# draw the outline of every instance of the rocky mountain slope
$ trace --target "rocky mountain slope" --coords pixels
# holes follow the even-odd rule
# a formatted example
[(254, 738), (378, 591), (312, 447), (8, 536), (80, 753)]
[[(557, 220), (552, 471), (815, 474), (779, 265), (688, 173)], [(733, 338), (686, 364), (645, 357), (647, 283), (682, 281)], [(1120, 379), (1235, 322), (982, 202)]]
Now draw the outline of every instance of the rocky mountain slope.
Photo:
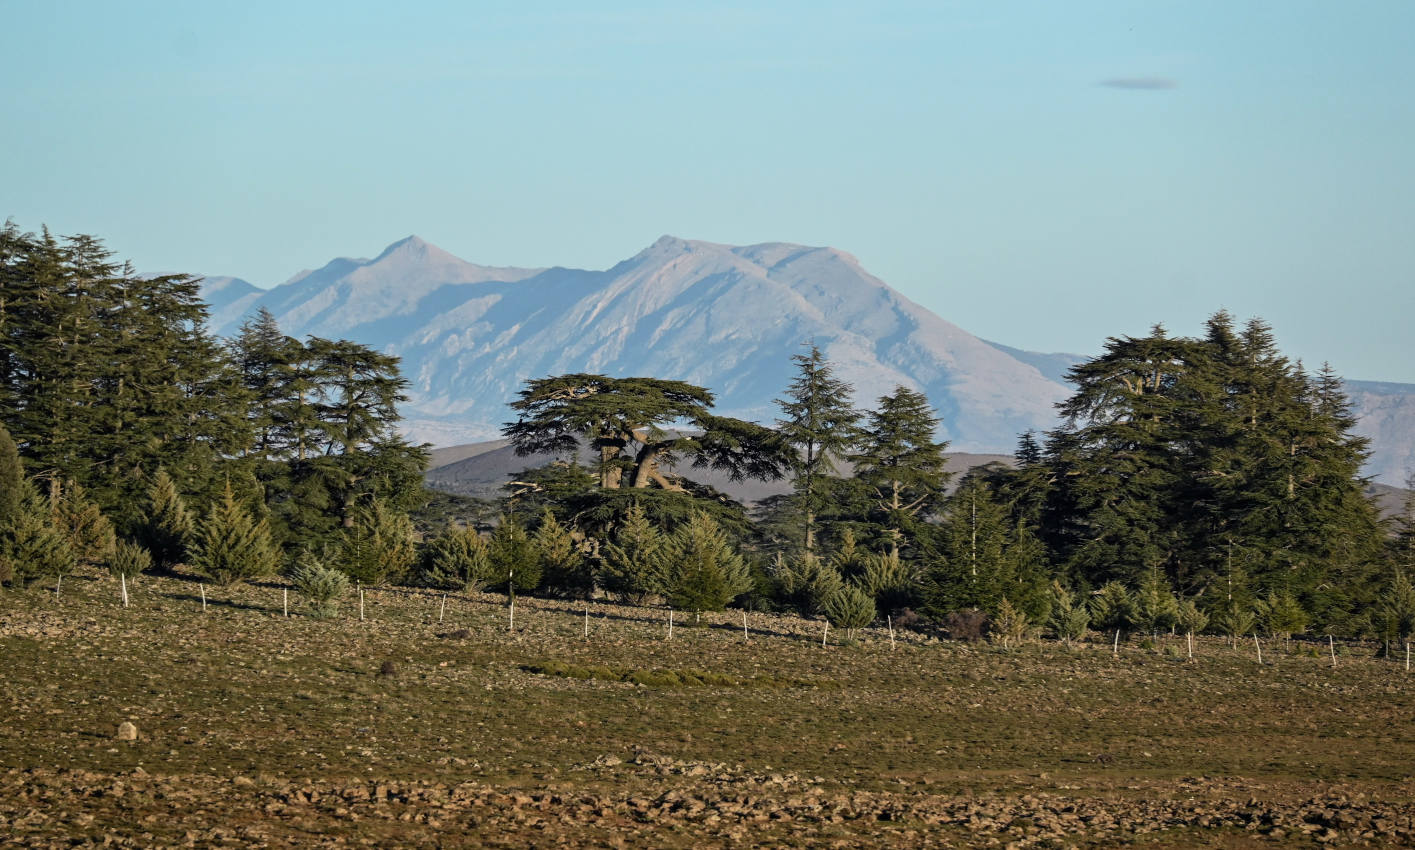
[[(666, 237), (608, 270), (496, 268), (468, 263), (414, 236), (392, 244), (374, 259), (340, 258), (267, 291), (235, 278), (208, 278), (204, 287), (216, 332), (230, 336), (258, 306), (270, 310), (288, 334), (350, 338), (400, 356), (412, 386), (405, 412), (411, 436), (440, 446), (493, 438), (511, 414), (506, 407), (526, 378), (576, 371), (675, 378), (707, 386), (718, 394), (719, 413), (768, 422), (778, 413), (774, 402), (794, 374), (790, 358), (811, 341), (820, 347), (866, 407), (899, 384), (924, 391), (942, 416), (941, 434), (957, 452), (1009, 452), (1021, 431), (1052, 428), (1055, 403), (1068, 396), (1064, 372), (1080, 355), (1035, 353), (981, 340), (909, 300), (863, 269), (853, 256), (838, 250), (780, 243), (734, 246)], [(1405, 467), (1415, 463), (1415, 385), (1352, 383), (1363, 430), (1377, 446), (1371, 470), (1391, 485), (1403, 482)]]

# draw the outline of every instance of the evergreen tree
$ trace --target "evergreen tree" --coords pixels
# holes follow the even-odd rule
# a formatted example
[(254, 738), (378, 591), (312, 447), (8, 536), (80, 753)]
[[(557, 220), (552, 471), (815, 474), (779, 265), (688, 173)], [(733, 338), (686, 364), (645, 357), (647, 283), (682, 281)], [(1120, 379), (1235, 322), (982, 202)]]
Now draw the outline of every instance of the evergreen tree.
[(994, 613), (1004, 596), (1033, 616), (1042, 617), (1048, 605), (1041, 547), (1028, 526), (1013, 521), (994, 493), (985, 473), (968, 475), (947, 502), (941, 527), (936, 531), (925, 583), (928, 610), (938, 615), (975, 608)]
[(0, 424), (0, 538), (17, 522), (23, 507), (24, 474), (22, 465), (15, 445), (8, 431)]
[(649, 595), (663, 592), (663, 578), (661, 574), (665, 541), (658, 529), (648, 518), (642, 506), (636, 500), (630, 507), (611, 540), (604, 547), (600, 578), (605, 589), (623, 599), (642, 604)]
[(218, 584), (229, 585), (241, 581), (275, 575), (279, 560), (278, 552), (271, 539), (267, 522), (253, 519), (250, 512), (237, 501), (228, 482), (219, 501), (214, 503), (199, 528), (191, 554), (191, 564), (200, 573)]
[(59, 578), (72, 572), (77, 567), (77, 561), (66, 535), (54, 525), (47, 499), (38, 495), (27, 480), (21, 488), (21, 507), (10, 528), (0, 536), (0, 580), (13, 586), (26, 587), (35, 582)]
[(163, 468), (158, 468), (148, 486), (143, 520), (139, 528), (139, 541), (151, 553), (156, 569), (168, 569), (187, 560), (195, 532), (195, 523), (172, 479)]
[(152, 565), (152, 560), (148, 551), (139, 544), (124, 540), (117, 542), (112, 556), (109, 561), (109, 570), (112, 575), (132, 579), (150, 569)]
[(491, 583), (494, 578), (491, 563), (489, 546), (480, 533), (472, 527), (453, 525), (429, 542), (423, 554), (423, 581), (433, 587), (459, 590), (466, 593), (477, 593)]
[(698, 612), (721, 610), (735, 598), (751, 589), (753, 584), (746, 562), (730, 545), (725, 535), (709, 515), (700, 511), (669, 537), (664, 558), (665, 587), (670, 604), (677, 608)]
[(375, 499), (356, 511), (352, 525), (344, 530), (343, 537), (333, 564), (361, 584), (378, 585), (403, 579), (414, 563), (416, 555), (412, 522), (406, 513), (397, 510), (381, 499)]
[(1106, 633), (1118, 631), (1126, 634), (1137, 625), (1138, 613), (1134, 597), (1120, 582), (1108, 582), (1089, 600), (1090, 622), (1096, 629)]
[(1191, 599), (1186, 599), (1179, 603), (1176, 610), (1175, 621), (1177, 627), (1192, 639), (1193, 635), (1202, 632), (1209, 623), (1209, 616)]
[(509, 596), (514, 596), (515, 590), (534, 591), (540, 584), (542, 575), (540, 559), (533, 542), (519, 522), (512, 515), (503, 515), (493, 531), (489, 545), (489, 554), (494, 577), (494, 585), (505, 587)]
[(912, 564), (900, 560), (896, 553), (892, 552), (865, 555), (864, 560), (864, 569), (852, 583), (868, 595), (872, 603), (888, 611), (896, 611), (917, 604), (919, 581)]
[(786, 391), (785, 398), (776, 400), (784, 416), (777, 422), (778, 432), (797, 453), (791, 462), (793, 485), (801, 515), (802, 547), (808, 555), (815, 556), (818, 518), (829, 506), (830, 491), (829, 480), (836, 473), (835, 460), (847, 457), (860, 440), (862, 433), (859, 423), (860, 413), (851, 406), (852, 387), (846, 382), (834, 377), (832, 368), (816, 345), (811, 345), (808, 354), (792, 356), (799, 372)]
[(827, 619), (832, 626), (846, 630), (847, 641), (855, 630), (867, 627), (876, 619), (877, 613), (873, 598), (869, 593), (852, 584), (844, 584), (829, 597), (823, 601), (822, 608)]
[(1254, 612), (1258, 622), (1268, 634), (1275, 638), (1288, 642), (1292, 634), (1304, 632), (1311, 618), (1291, 593), (1284, 591), (1272, 591), (1263, 599), (1256, 603)]
[(291, 580), (296, 592), (306, 600), (312, 616), (318, 619), (327, 619), (336, 616), (339, 600), (347, 593), (349, 580), (347, 574), (328, 566), (309, 552), (303, 552), (298, 558), (291, 574)]
[(112, 555), (117, 542), (112, 524), (88, 497), (82, 485), (72, 481), (63, 487), (57, 479), (50, 479), (48, 502), (52, 524), (67, 540), (77, 563), (81, 565), (95, 565), (106, 562)]
[(589, 563), (580, 549), (571, 531), (559, 522), (548, 507), (543, 513), (533, 538), (536, 550), (542, 564), (544, 585), (559, 593), (588, 599), (594, 588), (594, 576)]
[(229, 344), (230, 352), (249, 400), (247, 417), (253, 433), (252, 452), (258, 458), (270, 460), (280, 455), (282, 430), (289, 428), (291, 416), (288, 406), (292, 396), (299, 396), (293, 385), (296, 380), (296, 369), (304, 350), (299, 341), (284, 335), (271, 312), (262, 305), (255, 316), (242, 323), (237, 335)]
[[(787, 456), (776, 434), (757, 424), (711, 414), (714, 396), (708, 389), (684, 382), (641, 377), (615, 378), (594, 374), (570, 374), (528, 381), (511, 406), (519, 418), (502, 429), (520, 456), (544, 453), (566, 455), (575, 451), (584, 439), (598, 455), (599, 486), (602, 490), (659, 488), (682, 491), (685, 484), (668, 476), (668, 468), (682, 459), (697, 467), (724, 471), (734, 482), (745, 479), (774, 480), (779, 477)], [(669, 431), (686, 425), (699, 430), (697, 434)]]
[(1053, 581), (1051, 588), (1052, 602), (1049, 623), (1050, 628), (1057, 638), (1065, 642), (1068, 647), (1075, 641), (1084, 638), (1090, 622), (1090, 616), (1086, 606), (1074, 592), (1064, 586), (1058, 581)]
[(1148, 572), (1133, 596), (1135, 615), (1135, 625), (1142, 631), (1151, 635), (1176, 624), (1179, 612), (1179, 604), (1162, 573), (1159, 569), (1155, 568)]
[(782, 602), (804, 616), (812, 615), (823, 610), (824, 603), (839, 591), (844, 582), (837, 568), (830, 562), (825, 561), (812, 554), (804, 552), (794, 558), (789, 558), (782, 553), (778, 553), (772, 569), (772, 576), (779, 590), (779, 596)]
[(850, 457), (855, 467), (855, 477), (869, 490), (871, 501), (871, 518), (880, 527), (891, 557), (897, 560), (901, 557), (900, 551), (922, 517), (927, 517), (938, 506), (949, 477), (943, 456), (947, 443), (935, 442), (934, 437), (939, 420), (923, 394), (899, 385), (894, 394), (880, 397), (878, 409), (868, 414), (868, 422), (860, 439), (859, 451)]
[(1408, 644), (1415, 633), (1415, 586), (1403, 569), (1396, 569), (1374, 612), (1374, 619), (1380, 636), (1386, 641), (1395, 640), (1403, 644)]

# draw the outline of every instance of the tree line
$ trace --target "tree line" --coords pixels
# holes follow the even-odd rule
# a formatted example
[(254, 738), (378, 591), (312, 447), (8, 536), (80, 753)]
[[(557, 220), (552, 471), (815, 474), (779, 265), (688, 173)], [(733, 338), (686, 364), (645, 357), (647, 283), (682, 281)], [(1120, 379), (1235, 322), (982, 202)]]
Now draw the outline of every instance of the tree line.
[[(180, 567), (224, 583), (283, 573), (308, 586), (392, 582), (664, 603), (699, 612), (737, 605), (798, 611), (852, 629), (883, 615), (945, 622), (951, 631), (1025, 635), (1040, 630), (1071, 640), (1088, 630), (1295, 634), (1302, 631), (1407, 638), (1415, 627), (1415, 595), (1407, 578), (1415, 548), (1415, 503), (1391, 524), (1382, 522), (1359, 473), (1367, 453), (1338, 378), (1326, 367), (1314, 374), (1280, 354), (1268, 325), (1217, 313), (1197, 338), (1176, 337), (1157, 326), (1145, 337), (1118, 337), (1068, 374), (1075, 388), (1052, 432), (1021, 435), (1014, 463), (985, 465), (951, 481), (933, 407), (916, 390), (898, 386), (865, 411), (816, 346), (798, 355), (770, 426), (717, 415), (709, 388), (658, 378), (573, 374), (526, 380), (503, 432), (521, 455), (556, 455), (557, 461), (516, 476), (494, 505), (458, 505), (466, 522), (446, 522), (446, 501), (421, 486), (428, 451), (399, 437), (397, 406), (407, 386), (395, 358), (349, 341), (288, 337), (263, 309), (227, 341), (210, 334), (196, 279), (180, 275), (138, 277), (93, 238), (23, 233), (10, 222), (0, 236), (0, 580), (14, 587), (56, 578), (84, 563), (128, 574)], [(747, 506), (694, 479), (694, 468), (737, 480), (790, 480), (791, 492)]]

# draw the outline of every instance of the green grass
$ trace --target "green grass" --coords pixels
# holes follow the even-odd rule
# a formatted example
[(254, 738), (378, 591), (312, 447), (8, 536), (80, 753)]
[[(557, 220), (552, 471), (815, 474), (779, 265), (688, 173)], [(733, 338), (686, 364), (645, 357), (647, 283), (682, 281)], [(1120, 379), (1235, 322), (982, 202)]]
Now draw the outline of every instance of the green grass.
[[(855, 646), (820, 645), (820, 623), (753, 613), (749, 641), (742, 636), (740, 611), (708, 616), (704, 627), (667, 631), (663, 610), (591, 604), (587, 639), (582, 604), (518, 598), (515, 634), (497, 597), (451, 597), (439, 623), (440, 593), (368, 590), (362, 623), (352, 594), (332, 621), (282, 613), (278, 585), (210, 589), (205, 613), (194, 582), (144, 577), (130, 585), (131, 608), (121, 608), (114, 580), (95, 574), (67, 580), (57, 598), (52, 588), (0, 594), (1, 768), (70, 777), (143, 774), (198, 787), (246, 775), (280, 788), (307, 783), (402, 782), (451, 787), (464, 783), (626, 800), (685, 783), (709, 783), (717, 794), (751, 786), (754, 794), (902, 795), (909, 800), (965, 795), (1060, 794), (1087, 800), (1166, 793), (1201, 776), (1220, 795), (1242, 786), (1302, 797), (1338, 788), (1403, 807), (1413, 797), (1408, 766), (1415, 762), (1415, 682), (1400, 663), (1349, 650), (1334, 669), (1326, 655), (1266, 645), (1262, 667), (1247, 648), (1204, 638), (1193, 664), (1173, 654), (1180, 639), (1160, 638), (1154, 651), (1126, 645), (1115, 659), (1108, 643), (1067, 648), (1047, 641), (1008, 650), (904, 636), (893, 646), (882, 631), (867, 631)], [(115, 742), (116, 726), (127, 719), (139, 726), (138, 742)], [(322, 833), (350, 827), (330, 813), (310, 829)], [(98, 827), (119, 828), (108, 806), (94, 803)], [(397, 674), (375, 675), (391, 659)], [(798, 834), (779, 824), (782, 842)]]

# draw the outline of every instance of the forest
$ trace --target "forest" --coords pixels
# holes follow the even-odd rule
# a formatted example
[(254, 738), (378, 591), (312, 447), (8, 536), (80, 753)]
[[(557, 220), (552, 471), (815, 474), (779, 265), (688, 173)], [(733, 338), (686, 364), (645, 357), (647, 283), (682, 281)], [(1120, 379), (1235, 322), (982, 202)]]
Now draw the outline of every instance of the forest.
[[(398, 406), (408, 386), (396, 358), (347, 340), (291, 338), (262, 310), (230, 340), (210, 335), (196, 277), (138, 275), (94, 237), (27, 233), (8, 222), (0, 235), (0, 579), (11, 591), (54, 584), (84, 566), (128, 577), (180, 570), (224, 586), (283, 574), (318, 616), (353, 585), (405, 585), (619, 601), (699, 613), (734, 606), (820, 617), (848, 632), (886, 617), (896, 626), (936, 628), (958, 637), (1042, 635), (1069, 642), (1093, 632), (1108, 634), (1336, 635), (1406, 642), (1415, 630), (1415, 502), (1392, 521), (1382, 521), (1360, 475), (1365, 452), (1338, 376), (1288, 360), (1265, 322), (1215, 313), (1197, 337), (1172, 336), (1157, 324), (1145, 337), (1115, 337), (1069, 374), (1074, 388), (1050, 433), (1019, 435), (1014, 464), (988, 464), (951, 481), (936, 412), (922, 394), (897, 386), (864, 411), (817, 346), (804, 344), (769, 425), (717, 415), (711, 389), (656, 377), (568, 374), (525, 380), (503, 432), (521, 455), (554, 454), (561, 459), (517, 476), (494, 505), (429, 492), (422, 483), (429, 450), (400, 437)], [(696, 468), (744, 479), (789, 480), (791, 493), (747, 506), (691, 478)]]

